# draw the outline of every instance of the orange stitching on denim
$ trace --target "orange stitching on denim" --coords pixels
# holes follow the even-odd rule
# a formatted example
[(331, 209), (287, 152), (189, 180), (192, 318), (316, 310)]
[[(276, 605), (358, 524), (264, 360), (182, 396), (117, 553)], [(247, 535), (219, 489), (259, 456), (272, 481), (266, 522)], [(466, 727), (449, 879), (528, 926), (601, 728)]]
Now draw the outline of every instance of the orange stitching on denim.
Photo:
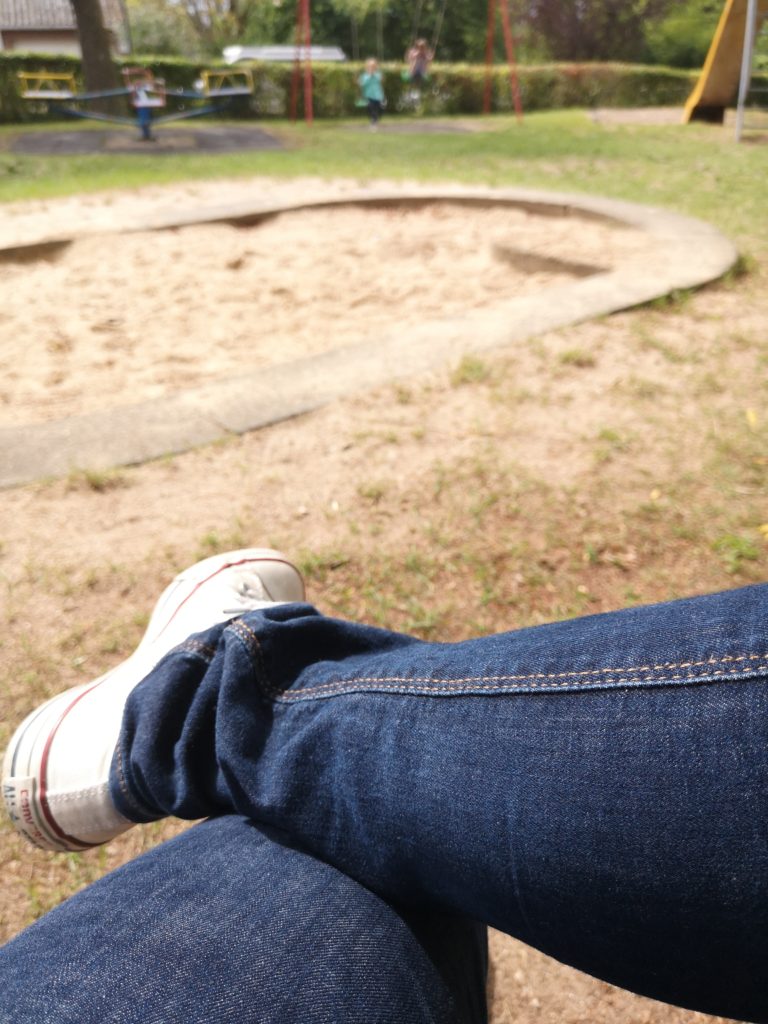
[(256, 633), (244, 622), (238, 619), (231, 622), (228, 627), (244, 645), (251, 655), (254, 662), (254, 671), (269, 693), (275, 692), (275, 688), (269, 679), (266, 670), (262, 647)]
[(211, 659), (215, 653), (215, 648), (209, 646), (194, 638), (189, 638), (180, 644), (176, 650), (183, 650), (190, 653), (207, 655)]
[[(577, 685), (586, 686), (609, 682), (613, 685), (661, 683), (694, 680), (699, 674), (690, 671), (684, 675), (667, 676), (639, 675), (636, 673), (654, 671), (650, 666), (637, 668), (607, 668), (573, 673), (537, 674), (511, 676), (482, 676), (440, 680), (426, 677), (366, 677), (342, 680), (282, 693), (280, 701), (298, 701), (309, 695), (330, 695), (356, 689), (419, 693), (449, 689), (459, 692), (464, 687), (477, 691), (513, 691), (526, 689), (551, 690)], [(657, 666), (653, 668), (664, 669), (692, 668), (726, 663), (755, 661), (768, 662), (768, 655), (744, 655)], [(723, 678), (739, 674), (742, 667), (720, 668), (711, 678)], [(602, 674), (619, 672), (634, 673), (623, 678), (599, 679)]]
[(257, 635), (242, 619), (234, 619), (229, 624), (229, 628), (243, 639), (249, 644), (255, 646), (256, 650), (261, 654), (261, 646)]

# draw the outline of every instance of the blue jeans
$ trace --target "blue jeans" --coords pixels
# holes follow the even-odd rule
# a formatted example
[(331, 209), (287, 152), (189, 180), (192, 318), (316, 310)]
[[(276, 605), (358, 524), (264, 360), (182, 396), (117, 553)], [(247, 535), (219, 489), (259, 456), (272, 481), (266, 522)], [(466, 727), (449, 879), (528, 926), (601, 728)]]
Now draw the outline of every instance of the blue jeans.
[(122, 812), (137, 821), (170, 814), (191, 818), (233, 812), (283, 830), (306, 849), (385, 898), (414, 908), (450, 912), (489, 924), (577, 968), (634, 991), (696, 1010), (768, 1022), (768, 584), (715, 595), (578, 619), (460, 643), (438, 644), (324, 617), (307, 605), (282, 605), (212, 629), (168, 656), (131, 695), (113, 768), (113, 794)]
[(143, 140), (151, 140), (152, 136), (152, 115), (150, 107), (138, 107), (136, 110), (137, 123)]
[(289, 835), (294, 843), (390, 902), (424, 913), (448, 913), (494, 925), (568, 964), (631, 990), (686, 1007), (748, 1020), (768, 1021), (768, 585), (581, 619), (453, 644), (437, 644), (324, 617), (306, 605), (281, 605), (214, 628), (170, 653), (131, 695), (112, 772), (113, 796), (120, 810), (135, 822), (172, 814), (187, 818), (238, 814)]
[(484, 927), (450, 915), (397, 909), (330, 866), (304, 853), (282, 833), (235, 816), (222, 816), (195, 827), (110, 874), (54, 910), (0, 950), (0, 1024), (408, 1024), (482, 1024), (485, 1020), (486, 937)]

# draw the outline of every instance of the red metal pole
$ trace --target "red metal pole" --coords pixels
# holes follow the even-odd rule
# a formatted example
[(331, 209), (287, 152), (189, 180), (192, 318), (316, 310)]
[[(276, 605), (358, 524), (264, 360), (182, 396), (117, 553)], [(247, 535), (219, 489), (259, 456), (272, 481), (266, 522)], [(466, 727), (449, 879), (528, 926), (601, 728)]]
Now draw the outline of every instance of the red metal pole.
[(490, 114), (491, 110), (492, 82), (492, 71), (494, 47), (496, 0), (488, 0), (488, 15), (485, 59), (486, 67), (483, 109), (483, 114)]
[(501, 12), (503, 32), (510, 77), (510, 84), (518, 123), (522, 121), (522, 105), (516, 66), (513, 36), (511, 29), (508, 0), (498, 0)]
[(301, 61), (301, 31), (303, 6), (304, 0), (297, 0), (296, 14), (295, 43), (294, 61), (291, 82), (290, 111), (291, 120), (295, 122), (297, 117), (298, 86), (300, 73)]
[(306, 48), (305, 53), (304, 76), (304, 94), (305, 116), (306, 123), (311, 126), (313, 122), (313, 89), (311, 55), (311, 31), (310, 0), (302, 0), (304, 11), (304, 43)]

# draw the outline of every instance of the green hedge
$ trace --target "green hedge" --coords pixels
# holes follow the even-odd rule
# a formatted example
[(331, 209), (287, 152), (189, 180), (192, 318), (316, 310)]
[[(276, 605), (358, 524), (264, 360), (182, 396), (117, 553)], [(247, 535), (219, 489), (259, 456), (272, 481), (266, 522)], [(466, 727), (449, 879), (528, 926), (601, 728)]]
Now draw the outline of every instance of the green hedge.
[(31, 120), (33, 116), (32, 107), (21, 98), (17, 74), (22, 71), (43, 71), (79, 74), (80, 63), (77, 59), (60, 55), (50, 56), (10, 53), (0, 53), (0, 123), (10, 123)]
[[(539, 66), (524, 66), (517, 69), (523, 108), (528, 111), (569, 107), (682, 105), (695, 83), (696, 73), (668, 68), (610, 64), (552, 64)], [(482, 109), (486, 71), (481, 65), (435, 64), (429, 81), (419, 94), (402, 78), (402, 65), (384, 65), (383, 70), (388, 114), (417, 111), (426, 115), (479, 113)], [(46, 119), (57, 115), (46, 111), (43, 104), (24, 101), (19, 94), (18, 71), (74, 72), (80, 78), (80, 62), (72, 57), (0, 53), (0, 122), (8, 123)], [(292, 66), (283, 64), (253, 64), (254, 96), (233, 105), (227, 115), (254, 118), (280, 118), (289, 115)], [(360, 63), (317, 65), (313, 68), (314, 113), (320, 118), (348, 117), (356, 111)], [(144, 63), (172, 87), (190, 87), (199, 76), (200, 64), (180, 59), (143, 57), (125, 63)], [(494, 112), (509, 112), (513, 107), (508, 71), (504, 66), (495, 66), (492, 73), (492, 105)], [(302, 92), (299, 88), (300, 114)]]

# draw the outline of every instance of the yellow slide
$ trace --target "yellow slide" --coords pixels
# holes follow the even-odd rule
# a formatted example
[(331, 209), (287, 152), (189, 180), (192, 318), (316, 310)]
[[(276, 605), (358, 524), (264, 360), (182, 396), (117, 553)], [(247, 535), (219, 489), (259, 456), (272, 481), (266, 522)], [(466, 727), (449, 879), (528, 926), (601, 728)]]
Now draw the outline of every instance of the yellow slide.
[[(722, 123), (726, 107), (734, 102), (738, 91), (747, 16), (747, 0), (726, 0), (724, 7), (699, 79), (685, 106), (684, 123), (699, 120)], [(758, 0), (758, 31), (763, 19), (768, 17), (768, 0)]]

